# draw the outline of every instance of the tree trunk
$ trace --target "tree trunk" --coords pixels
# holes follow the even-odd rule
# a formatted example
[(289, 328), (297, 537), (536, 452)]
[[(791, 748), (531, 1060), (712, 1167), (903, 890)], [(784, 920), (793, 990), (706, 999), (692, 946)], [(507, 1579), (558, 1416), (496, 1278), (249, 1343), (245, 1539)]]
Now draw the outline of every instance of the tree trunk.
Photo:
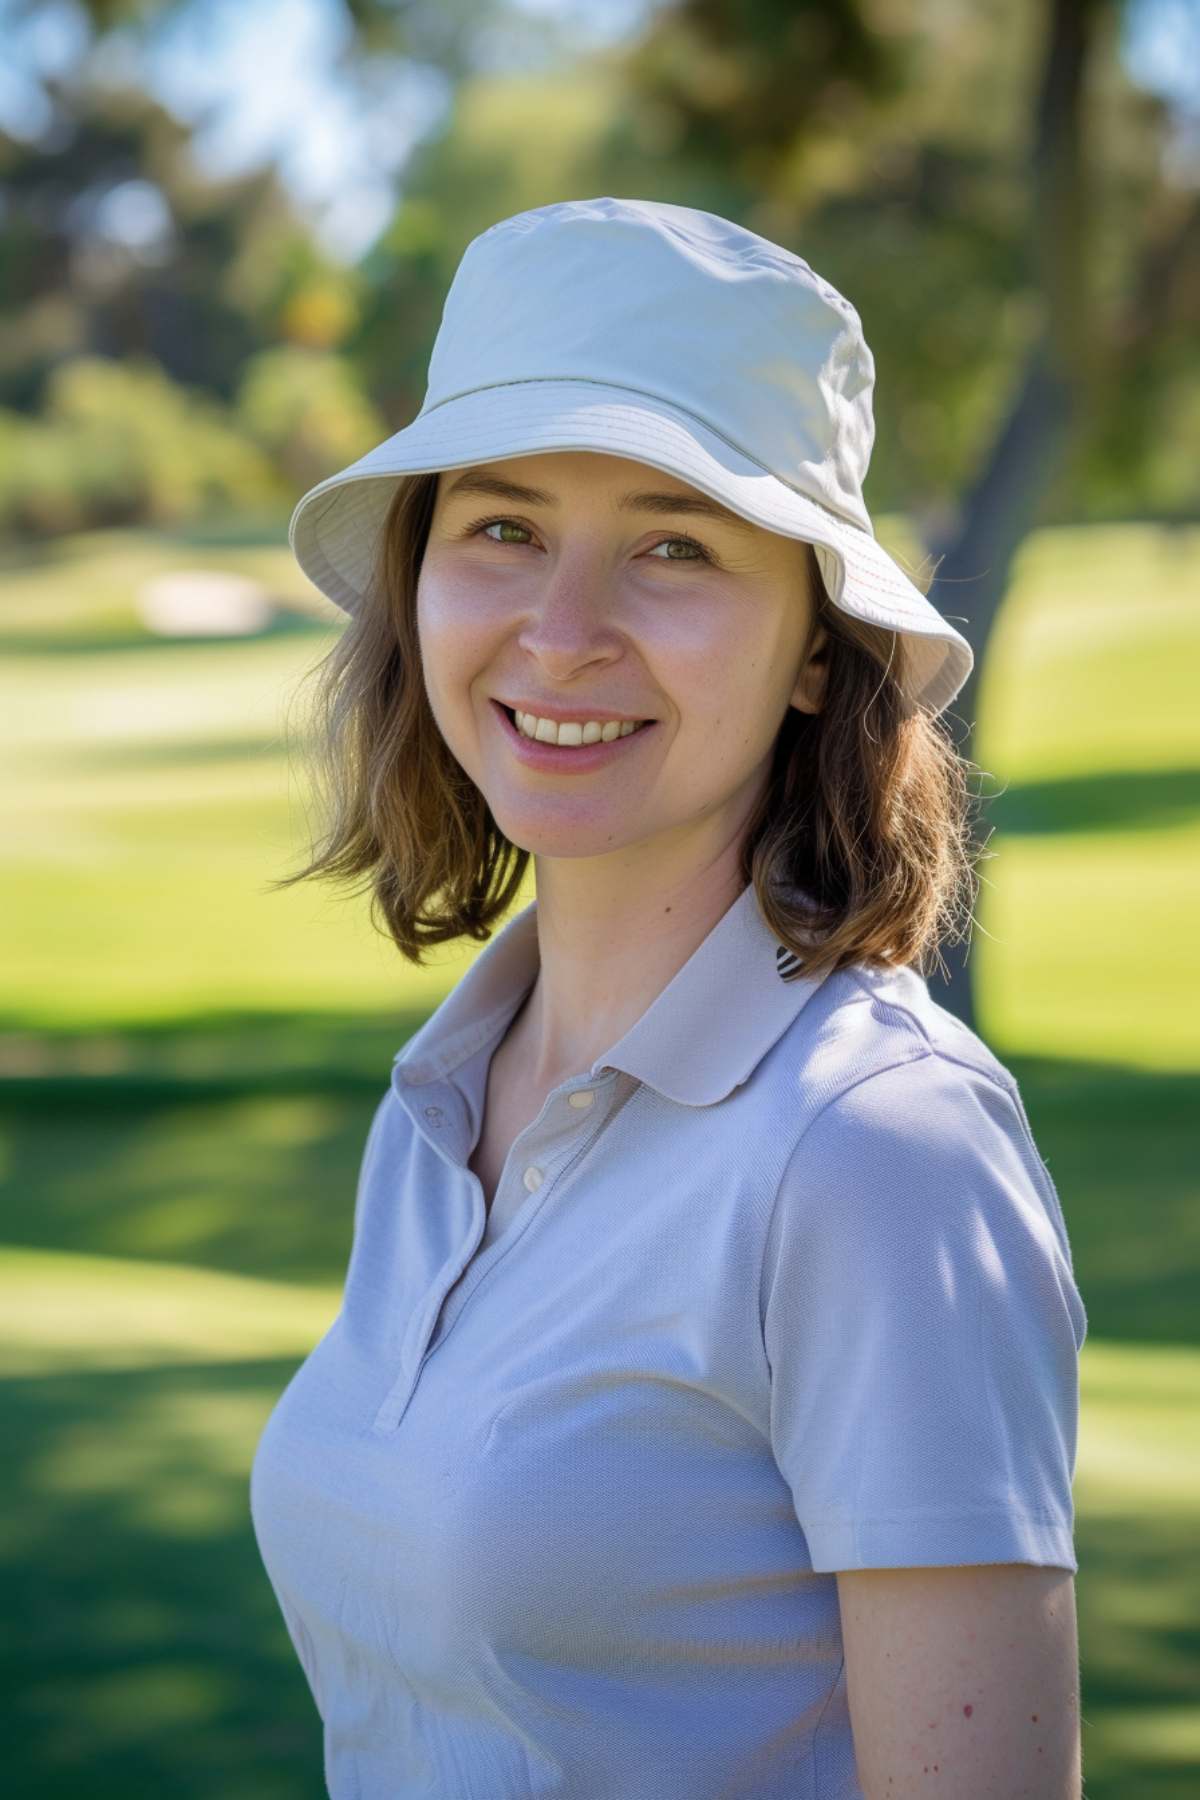
[[(1029, 352), (1008, 413), (951, 530), (927, 547), (939, 565), (929, 598), (971, 641), (977, 668), (952, 705), (951, 717), (963, 721), (966, 732), (957, 739), (962, 754), (972, 756), (978, 684), (992, 627), (1007, 588), (1015, 555), (1037, 520), (1041, 498), (1062, 459), (1085, 399), (1092, 366), (1087, 267), (1086, 187), (1081, 146), (1081, 103), (1088, 39), (1099, 0), (1050, 0), (1045, 60), (1035, 109), (1031, 163), (1031, 249), (1045, 309), (1042, 331)], [(930, 988), (935, 998), (971, 1028), (978, 1029), (971, 958), (972, 941), (941, 946), (947, 975), (933, 971)]]
[[(935, 605), (963, 631), (976, 651), (976, 667), (951, 706), (951, 718), (966, 722), (966, 731), (954, 733), (962, 754), (972, 755), (977, 692), (991, 629), (1009, 584), (1012, 561), (1028, 531), (1040, 498), (1062, 454), (1072, 414), (1070, 385), (1053, 369), (1044, 339), (1030, 356), (1012, 408), (996, 440), (985, 471), (967, 505), (961, 529), (949, 544), (933, 547), (933, 554), (942, 558), (930, 595)], [(934, 997), (964, 1023), (977, 1030), (971, 950), (975, 933), (966, 943), (943, 944), (940, 952), (947, 974), (937, 971), (930, 978)]]

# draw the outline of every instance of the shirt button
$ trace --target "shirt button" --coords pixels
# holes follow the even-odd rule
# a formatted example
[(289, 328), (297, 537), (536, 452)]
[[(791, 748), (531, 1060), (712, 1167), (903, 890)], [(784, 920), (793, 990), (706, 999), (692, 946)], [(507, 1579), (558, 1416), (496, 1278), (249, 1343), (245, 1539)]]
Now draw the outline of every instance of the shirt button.
[(524, 1185), (531, 1194), (541, 1185), (543, 1178), (543, 1172), (537, 1166), (528, 1166), (524, 1172)]
[(594, 1099), (594, 1091), (585, 1089), (572, 1092), (568, 1097), (568, 1103), (572, 1108), (583, 1109), (592, 1106)]
[(440, 1127), (443, 1121), (443, 1113), (441, 1109), (436, 1106), (431, 1105), (424, 1108), (424, 1113), (427, 1119), (436, 1127)]

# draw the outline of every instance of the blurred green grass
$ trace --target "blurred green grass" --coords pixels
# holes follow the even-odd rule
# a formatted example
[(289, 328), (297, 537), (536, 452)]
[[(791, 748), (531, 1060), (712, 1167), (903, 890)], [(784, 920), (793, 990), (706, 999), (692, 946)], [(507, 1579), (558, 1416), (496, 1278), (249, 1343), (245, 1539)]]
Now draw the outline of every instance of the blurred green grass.
[[(224, 1799), (323, 1796), (319, 1724), (253, 1545), (246, 1488), (251, 1451), (274, 1399), (337, 1312), (363, 1136), (395, 1052), (461, 973), (475, 948), (448, 948), (417, 973), (368, 924), (366, 900), (265, 887), (306, 849), (301, 766), (286, 755), (300, 679), (332, 643), (336, 616), (297, 573), (276, 520), (187, 535), (115, 531), (64, 541), (0, 568), (0, 743), (10, 777), (0, 796), (4, 969), (0, 992), (0, 1175), (5, 1185), (0, 1404), (13, 1481), (0, 1565), (5, 1610), (23, 1629), (3, 1653), (11, 1785), (39, 1796), (173, 1791)], [(1192, 695), (1200, 636), (1200, 532), (1136, 525), (1039, 533), (1024, 550), (990, 655), (975, 753), (997, 789), (974, 947), (982, 1031), (1014, 1072), (1063, 1201), (1089, 1320), (1076, 1495), (1087, 1800), (1183, 1800), (1200, 1774), (1200, 1578), (1195, 1555), (1200, 1227), (1194, 1130), (1200, 1057), (1193, 902), (1200, 856), (1200, 718)], [(255, 574), (280, 600), (276, 626), (251, 640), (163, 641), (141, 626), (131, 596), (146, 575), (187, 565)]]

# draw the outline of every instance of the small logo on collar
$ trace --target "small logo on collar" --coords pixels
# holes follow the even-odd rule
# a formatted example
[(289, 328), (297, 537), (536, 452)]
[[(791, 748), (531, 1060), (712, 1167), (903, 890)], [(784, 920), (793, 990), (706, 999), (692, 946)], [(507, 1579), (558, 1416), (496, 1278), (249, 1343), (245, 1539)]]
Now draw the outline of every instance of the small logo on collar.
[(803, 967), (802, 959), (794, 952), (782, 945), (778, 945), (776, 949), (776, 962), (777, 972), (782, 980), (786, 980), (794, 973)]

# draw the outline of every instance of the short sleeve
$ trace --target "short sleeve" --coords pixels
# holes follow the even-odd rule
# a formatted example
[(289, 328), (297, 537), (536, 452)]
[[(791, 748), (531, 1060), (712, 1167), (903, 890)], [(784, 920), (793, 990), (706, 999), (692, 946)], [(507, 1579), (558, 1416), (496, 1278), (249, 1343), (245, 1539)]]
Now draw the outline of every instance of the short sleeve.
[(761, 1296), (764, 1343), (771, 1374), (770, 1428), (773, 1453), (790, 1489), (815, 1570), (1021, 1562), (1076, 1569), (1072, 1492), (1079, 1402), (1078, 1361), (1087, 1326), (1058, 1195), (1031, 1136), (1019, 1094), (969, 1064), (934, 1052), (864, 1077), (823, 1106), (804, 1131), (784, 1172), (767, 1235)]

